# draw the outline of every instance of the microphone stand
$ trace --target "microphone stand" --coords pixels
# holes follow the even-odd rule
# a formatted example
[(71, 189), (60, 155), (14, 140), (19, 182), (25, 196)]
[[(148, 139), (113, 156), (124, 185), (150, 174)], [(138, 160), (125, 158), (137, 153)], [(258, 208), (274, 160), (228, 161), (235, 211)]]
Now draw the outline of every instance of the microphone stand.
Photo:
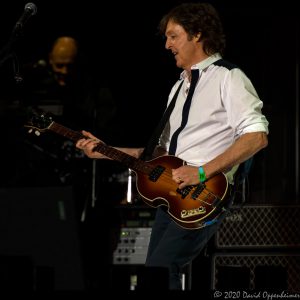
[(2, 67), (7, 60), (12, 59), (12, 61), (14, 76), (15, 82), (18, 84), (22, 82), (23, 80), (22, 76), (20, 75), (19, 68), (19, 61), (17, 56), (14, 50), (14, 46), (21, 36), (22, 36), (23, 32), (23, 27), (21, 26), (15, 26), (9, 39), (5, 46), (4, 46), (0, 52), (0, 67)]
[[(97, 198), (97, 186), (96, 182), (97, 176), (97, 167), (96, 160), (93, 159), (92, 162), (91, 190), (91, 207), (94, 209)], [(84, 222), (86, 217), (88, 205), (89, 198), (90, 198), (88, 194), (87, 197), (86, 196), (84, 207), (82, 211), (81, 218), (81, 222)], [(94, 130), (96, 130), (97, 116), (97, 109), (94, 109), (93, 120), (93, 126)]]
[(95, 203), (97, 199), (96, 192), (96, 176), (97, 178), (96, 173), (96, 160), (92, 160), (92, 182), (91, 199), (91, 205), (94, 209), (95, 205)]
[(0, 52), (0, 68), (7, 60), (12, 59), (14, 75), (14, 80), (15, 78), (16, 83), (21, 83), (23, 80), (19, 72), (19, 64), (17, 56), (15, 52), (14, 51), (14, 45), (23, 34), (23, 30), (24, 26), (27, 21), (31, 16), (36, 14), (37, 10), (36, 5), (33, 3), (28, 3), (25, 5), (25, 9), (21, 17), (18, 21), (14, 27), (9, 39), (7, 43)]
[[(96, 182), (97, 178), (97, 163), (96, 165), (97, 160), (93, 159), (92, 162), (92, 176), (91, 180), (92, 180), (91, 201), (91, 205), (94, 209), (97, 198), (97, 186)], [(97, 127), (97, 109), (96, 104), (94, 108), (93, 119), (93, 123), (94, 131), (96, 131)]]

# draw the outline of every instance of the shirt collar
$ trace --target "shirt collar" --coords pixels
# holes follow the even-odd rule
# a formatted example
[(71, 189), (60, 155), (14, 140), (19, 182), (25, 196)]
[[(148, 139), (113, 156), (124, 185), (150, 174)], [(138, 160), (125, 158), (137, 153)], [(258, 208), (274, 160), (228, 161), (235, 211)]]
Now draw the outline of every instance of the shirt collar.
[[(215, 53), (197, 64), (194, 65), (190, 68), (193, 69), (199, 69), (199, 71), (200, 71), (206, 68), (210, 65), (217, 61), (218, 60), (222, 58), (223, 57), (219, 54), (221, 53)], [(181, 80), (182, 79), (186, 78), (187, 76), (186, 70), (183, 70), (180, 76)]]

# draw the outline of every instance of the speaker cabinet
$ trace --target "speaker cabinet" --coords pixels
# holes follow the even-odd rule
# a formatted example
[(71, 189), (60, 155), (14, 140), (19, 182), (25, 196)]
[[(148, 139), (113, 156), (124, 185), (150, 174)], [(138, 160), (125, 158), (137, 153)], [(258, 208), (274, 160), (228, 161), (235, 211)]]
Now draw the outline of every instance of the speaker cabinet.
[(285, 253), (276, 254), (274, 253), (235, 253), (214, 253), (212, 260), (212, 284), (211, 286), (213, 290), (231, 290), (235, 289), (256, 290), (283, 290), (291, 292), (300, 292), (300, 255)]
[[(11, 282), (8, 276), (5, 281), (10, 281), (12, 285), (16, 288), (26, 281), (29, 285), (33, 284), (33, 289), (74, 290), (80, 290), (84, 288), (80, 250), (79, 236), (75, 216), (72, 193), (72, 187), (44, 187), (42, 188), (18, 188), (0, 189), (0, 251), (2, 271), (1, 277), (5, 277), (4, 273), (11, 274), (16, 274), (11, 276)], [(19, 276), (17, 281), (13, 282), (17, 275)], [(1, 280), (0, 286), (6, 284)], [(20, 274), (24, 275), (20, 278)]]
[(246, 205), (241, 208), (237, 207), (233, 207), (232, 214), (225, 218), (215, 236), (215, 240), (216, 248), (221, 249), (259, 249), (263, 248), (292, 249), (300, 249), (300, 206), (291, 205), (287, 206)]

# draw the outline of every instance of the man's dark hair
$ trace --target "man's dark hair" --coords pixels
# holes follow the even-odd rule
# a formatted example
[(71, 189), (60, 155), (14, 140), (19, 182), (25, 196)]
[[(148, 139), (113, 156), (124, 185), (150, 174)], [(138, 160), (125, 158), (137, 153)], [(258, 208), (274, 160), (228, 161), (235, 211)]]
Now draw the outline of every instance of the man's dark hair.
[(184, 3), (179, 5), (174, 8), (168, 13), (164, 15), (159, 24), (159, 32), (164, 35), (169, 21), (172, 21), (182, 26), (189, 36), (191, 38), (201, 32), (201, 36), (199, 41), (203, 41), (203, 49), (207, 55), (211, 55), (217, 52), (223, 54), (225, 47), (225, 36), (223, 32), (223, 27), (218, 13), (212, 5), (208, 3)]

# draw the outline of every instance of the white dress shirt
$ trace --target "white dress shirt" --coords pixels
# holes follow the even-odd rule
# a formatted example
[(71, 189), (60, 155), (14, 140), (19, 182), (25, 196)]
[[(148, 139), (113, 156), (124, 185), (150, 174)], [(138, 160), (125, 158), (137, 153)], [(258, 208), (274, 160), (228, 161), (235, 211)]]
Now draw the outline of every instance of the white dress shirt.
[[(200, 73), (198, 82), (194, 92), (187, 123), (185, 127), (179, 135), (177, 145), (176, 156), (184, 160), (190, 165), (200, 166), (206, 163), (225, 151), (231, 145), (242, 135), (246, 133), (262, 131), (268, 133), (268, 121), (261, 111), (263, 104), (259, 98), (251, 82), (241, 69), (236, 67), (231, 69), (214, 64), (214, 63), (222, 58), (219, 54), (215, 54), (195, 65), (191, 68), (198, 68)], [(168, 103), (169, 104), (181, 81), (185, 80), (177, 98), (175, 107), (165, 128), (160, 138), (160, 144), (164, 149), (168, 150), (172, 135), (181, 124), (183, 106), (187, 96), (187, 92), (190, 84), (188, 80), (186, 71), (183, 71), (178, 81), (173, 87), (170, 93)]]

